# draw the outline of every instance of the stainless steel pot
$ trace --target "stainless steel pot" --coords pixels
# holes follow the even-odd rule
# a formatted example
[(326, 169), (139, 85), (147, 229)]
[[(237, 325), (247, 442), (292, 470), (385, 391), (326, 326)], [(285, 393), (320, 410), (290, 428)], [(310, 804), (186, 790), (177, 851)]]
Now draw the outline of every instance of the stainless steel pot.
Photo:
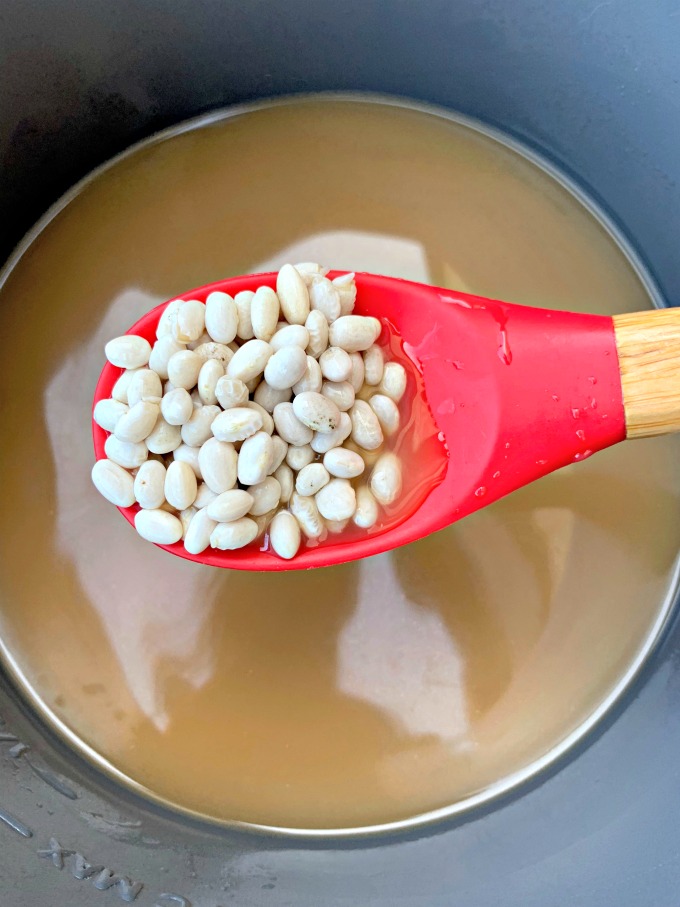
[[(0, 257), (5, 257), (24, 231), (65, 189), (96, 165), (153, 131), (205, 110), (261, 96), (338, 89), (393, 93), (449, 106), (501, 128), (540, 150), (587, 188), (622, 226), (650, 267), (670, 303), (680, 298), (677, 238), (680, 233), (680, 55), (680, 8), (669, 0), (653, 3), (537, 0), (425, 0), (417, 5), (398, 0), (236, 3), (214, 0), (119, 3), (10, 2), (2, 7), (0, 38)], [(427, 907), (572, 904), (637, 906), (674, 904), (680, 875), (677, 850), (680, 734), (680, 628), (675, 621), (647, 665), (635, 689), (583, 747), (529, 787), (463, 820), (407, 834), (358, 841), (298, 841), (195, 826), (136, 799), (92, 770), (41, 726), (3, 680), (0, 692), (0, 885), (6, 907), (74, 907), (133, 902), (140, 907), (225, 907), (229, 904), (325, 907), (353, 904)]]

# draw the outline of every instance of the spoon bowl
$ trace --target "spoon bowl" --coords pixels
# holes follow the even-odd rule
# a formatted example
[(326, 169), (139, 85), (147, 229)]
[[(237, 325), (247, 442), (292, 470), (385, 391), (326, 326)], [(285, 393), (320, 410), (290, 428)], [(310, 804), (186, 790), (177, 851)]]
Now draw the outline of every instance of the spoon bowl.
[[(391, 358), (402, 363), (408, 375), (407, 389), (400, 405), (403, 426), (396, 449), (403, 462), (404, 493), (371, 530), (351, 528), (312, 547), (304, 545), (292, 560), (283, 560), (270, 551), (267, 536), (235, 552), (209, 549), (198, 555), (189, 554), (181, 542), (161, 547), (178, 556), (211, 566), (258, 571), (298, 570), (333, 565), (384, 552), (435, 532), (542, 476), (636, 434), (656, 434), (680, 428), (680, 409), (670, 391), (680, 372), (680, 320), (672, 309), (619, 318), (533, 308), (378, 275), (356, 274), (357, 314), (377, 316), (384, 325), (378, 343), (389, 347)], [(276, 273), (228, 278), (181, 295), (202, 301), (217, 289), (232, 295), (264, 285), (276, 287)], [(147, 313), (127, 331), (154, 342), (158, 320), (170, 300)], [(98, 381), (93, 404), (108, 397), (122, 371), (107, 362)], [(92, 420), (96, 459), (104, 458), (107, 433)], [(139, 507), (118, 508), (132, 525)], [(650, 380), (657, 393), (649, 392)]]

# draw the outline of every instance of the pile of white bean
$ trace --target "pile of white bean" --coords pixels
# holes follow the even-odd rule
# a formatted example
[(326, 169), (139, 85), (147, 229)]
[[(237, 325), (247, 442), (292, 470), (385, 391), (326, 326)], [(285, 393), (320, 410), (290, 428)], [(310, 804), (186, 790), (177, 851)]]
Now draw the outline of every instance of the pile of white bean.
[(106, 458), (96, 462), (91, 475), (95, 486), (106, 499), (121, 508), (139, 504), (134, 523), (140, 536), (159, 545), (183, 541), (187, 552), (197, 555), (210, 547), (226, 550), (241, 548), (268, 534), (269, 548), (282, 558), (294, 558), (303, 538), (313, 545), (353, 524), (367, 530), (378, 522), (380, 505), (391, 505), (401, 493), (401, 464), (384, 439), (394, 437), (400, 425), (399, 403), (406, 388), (406, 372), (399, 363), (386, 361), (383, 349), (375, 343), (382, 330), (379, 320), (352, 314), (357, 294), (353, 273), (330, 280), (318, 264), (285, 265), (278, 273), (276, 291), (266, 286), (231, 296), (222, 292), (211, 292), (205, 301), (175, 300), (162, 312), (154, 345), (136, 334), (113, 338), (104, 348), (108, 362), (125, 369), (113, 388), (112, 397), (95, 404), (94, 419), (109, 434), (105, 443)]

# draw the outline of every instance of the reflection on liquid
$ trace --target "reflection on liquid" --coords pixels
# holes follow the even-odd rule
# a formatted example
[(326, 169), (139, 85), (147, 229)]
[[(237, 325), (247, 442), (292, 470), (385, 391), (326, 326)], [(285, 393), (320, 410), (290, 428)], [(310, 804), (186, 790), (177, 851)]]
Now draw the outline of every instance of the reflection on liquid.
[[(465, 698), (464, 667), (455, 640), (448, 634), (441, 615), (429, 609), (419, 608), (409, 601), (397, 576), (391, 554), (386, 554), (359, 563), (359, 605), (338, 638), (337, 687), (344, 693), (362, 700), (379, 709), (411, 736), (434, 735), (449, 743), (465, 741), (469, 728)], [(389, 610), (384, 607), (384, 601), (389, 601)]]
[(305, 827), (339, 827), (390, 821), (458, 801), (538, 759), (588, 716), (618, 681), (656, 618), (680, 538), (676, 444), (667, 439), (620, 446), (539, 482), (435, 536), (373, 560), (305, 574), (252, 575), (202, 568), (145, 544), (91, 486), (91, 402), (106, 339), (121, 332), (158, 301), (228, 275), (276, 268), (285, 260), (319, 260), (339, 268), (364, 269), (523, 302), (602, 311), (606, 303), (629, 312), (647, 305), (646, 293), (614, 244), (564, 190), (519, 157), (465, 128), (396, 107), (330, 103), (294, 105), (239, 118), (142, 150), (99, 179), (61, 214), (31, 248), (2, 291), (2, 335), (13, 339), (0, 365), (4, 420), (0, 440), (0, 472), (13, 478), (3, 490), (0, 535), (0, 636), (36, 693), (71, 730), (123, 773), (173, 802), (223, 818)]
[[(214, 655), (202, 634), (212, 608), (215, 578), (209, 571), (168, 572), (152, 568), (159, 551), (150, 556), (132, 530), (123, 531), (112, 550), (110, 519), (120, 520), (119, 515), (90, 502), (80, 481), (91, 469), (92, 451), (87, 439), (89, 427), (83, 416), (87, 409), (92, 388), (81, 377), (91, 374), (107, 340), (123, 331), (144, 313), (164, 300), (132, 288), (115, 296), (100, 326), (86, 344), (74, 349), (50, 380), (44, 392), (44, 410), (55, 475), (58, 553), (74, 566), (83, 593), (98, 614), (133, 695), (140, 708), (159, 730), (166, 730), (169, 721), (161, 665), (165, 659), (172, 661), (174, 674), (198, 689), (212, 674)], [(115, 595), (104, 578), (110, 575), (115, 570)]]
[(283, 249), (252, 269), (256, 273), (278, 270), (286, 262), (313, 261), (335, 270), (344, 270), (360, 272), (371, 272), (426, 283), (432, 282), (425, 249), (421, 243), (407, 238), (394, 235), (347, 229), (343, 230), (325, 231), (309, 236)]

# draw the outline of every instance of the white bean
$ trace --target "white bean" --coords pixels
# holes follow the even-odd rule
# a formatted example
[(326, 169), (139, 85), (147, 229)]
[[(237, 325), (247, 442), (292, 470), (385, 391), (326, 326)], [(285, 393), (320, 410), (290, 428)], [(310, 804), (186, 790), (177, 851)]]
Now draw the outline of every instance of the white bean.
[(248, 389), (243, 381), (226, 376), (218, 380), (215, 391), (217, 399), (220, 404), (225, 410), (235, 406), (240, 406), (246, 403), (248, 399)]
[(305, 326), (308, 332), (309, 340), (306, 350), (307, 354), (316, 359), (324, 352), (328, 345), (328, 339), (329, 331), (328, 322), (324, 314), (320, 311), (315, 309), (310, 312), (305, 322)]
[(265, 381), (273, 388), (279, 390), (290, 388), (300, 380), (306, 372), (307, 364), (307, 356), (303, 348), (298, 346), (286, 346), (273, 354), (267, 363), (264, 372)]
[(333, 432), (327, 433), (315, 432), (310, 443), (312, 450), (317, 453), (324, 454), (329, 450), (335, 447), (341, 446), (345, 440), (349, 437), (352, 429), (352, 423), (348, 413), (342, 412), (340, 415), (340, 422), (337, 428)]
[(129, 469), (139, 468), (147, 459), (149, 452), (145, 443), (141, 442), (128, 442), (119, 440), (115, 435), (110, 435), (105, 442), (104, 448), (107, 458), (122, 467)]
[[(199, 461), (200, 448), (192, 446), (182, 443), (174, 450), (173, 455), (174, 460), (185, 462), (189, 464), (196, 475), (197, 479), (202, 480), (202, 474)], [(202, 502), (199, 507), (206, 506)]]
[(339, 318), (331, 324), (329, 331), (329, 337), (331, 345), (340, 347), (350, 353), (366, 350), (374, 343), (381, 331), (381, 325), (377, 318), (354, 315), (346, 315)]
[(315, 453), (309, 444), (299, 446), (289, 446), (286, 456), (286, 462), (290, 468), (296, 471), (300, 471), (309, 464), (313, 462), (315, 458)]
[(185, 346), (177, 341), (170, 335), (166, 335), (157, 340), (153, 347), (149, 360), (149, 368), (156, 372), (162, 380), (168, 379), (168, 364), (173, 355), (185, 349)]
[(383, 433), (377, 417), (368, 403), (362, 400), (356, 400), (350, 411), (350, 416), (352, 423), (352, 429), (351, 436), (355, 443), (366, 450), (375, 450), (384, 442)]
[(182, 388), (174, 388), (164, 395), (161, 401), (161, 412), (164, 419), (171, 425), (182, 425), (190, 419), (194, 409), (192, 398), (186, 389)]
[(165, 466), (157, 460), (148, 460), (140, 466), (134, 481), (135, 499), (141, 508), (145, 510), (157, 510), (165, 500)]
[(177, 310), (184, 300), (176, 299), (167, 304), (160, 316), (156, 332), (157, 339), (174, 333), (174, 327), (177, 315)]
[(252, 516), (262, 516), (277, 507), (280, 501), (281, 495), (281, 487), (277, 479), (273, 476), (269, 476), (261, 482), (249, 487), (249, 494), (252, 496), (253, 502), (249, 511)]
[(93, 418), (97, 425), (109, 432), (113, 432), (119, 419), (128, 412), (129, 407), (126, 404), (115, 399), (109, 398), (98, 401), (94, 408), (93, 414)]
[(137, 512), (134, 519), (135, 527), (139, 535), (146, 540), (161, 545), (170, 545), (179, 541), (182, 537), (183, 529), (181, 519), (162, 509), (148, 510), (143, 509)]
[(234, 300), (236, 306), (238, 318), (237, 331), (237, 336), (242, 340), (247, 341), (253, 338), (254, 334), (251, 317), (251, 308), (254, 292), (246, 290), (240, 292), (235, 295)]
[(286, 463), (282, 463), (274, 472), (274, 477), (279, 483), (281, 490), (281, 502), (287, 505), (294, 490), (294, 478), (292, 469)]
[(230, 522), (218, 523), (211, 534), (210, 543), (212, 547), (223, 550), (234, 550), (242, 548), (254, 541), (258, 533), (258, 524), (253, 520), (246, 517)]
[(230, 490), (236, 485), (238, 456), (232, 444), (211, 437), (201, 446), (198, 457), (199, 464), (203, 479), (210, 489), (217, 494)]
[(331, 346), (322, 353), (319, 360), (319, 363), (323, 377), (334, 382), (344, 382), (350, 378), (352, 371), (352, 361), (349, 353), (339, 347)]
[(347, 479), (333, 478), (315, 496), (317, 506), (322, 516), (327, 519), (337, 521), (351, 518), (356, 510), (356, 497), (354, 489)]
[(251, 303), (251, 322), (255, 338), (269, 342), (276, 331), (280, 309), (278, 296), (274, 290), (267, 286), (261, 286), (256, 291)]
[(329, 324), (334, 321), (341, 315), (341, 307), (340, 294), (337, 288), (325, 277), (315, 278), (310, 285), (309, 292), (310, 303), (312, 310), (320, 311), (324, 316)]
[(181, 303), (176, 310), (176, 319), (173, 334), (176, 340), (183, 343), (188, 343), (197, 340), (203, 333), (205, 326), (205, 305), (201, 302), (197, 300), (189, 300)]
[(162, 388), (161, 381), (157, 373), (150, 369), (146, 368), (139, 368), (132, 376), (128, 389), (128, 405), (132, 407), (140, 401), (144, 401), (154, 403), (159, 403), (162, 396)]
[(189, 390), (196, 385), (199, 373), (204, 361), (196, 352), (185, 349), (175, 353), (170, 357), (167, 367), (168, 378), (175, 387), (181, 387)]
[(378, 387), (378, 392), (391, 398), (395, 403), (399, 403), (405, 393), (407, 381), (406, 371), (401, 364), (394, 362), (386, 362), (382, 379)]
[(272, 549), (278, 556), (284, 559), (292, 559), (298, 552), (301, 542), (301, 533), (299, 524), (291, 512), (281, 511), (274, 516), (269, 529), (269, 536)]
[(244, 485), (255, 485), (263, 481), (267, 476), (275, 454), (275, 449), (270, 435), (263, 431), (259, 431), (244, 441), (238, 455), (238, 466), (237, 470), (238, 480)]
[(273, 413), (273, 418), (277, 432), (288, 443), (295, 446), (302, 446), (308, 444), (312, 440), (313, 434), (312, 430), (298, 419), (294, 412), (293, 404), (289, 403), (282, 403), (275, 406)]
[(217, 522), (230, 522), (241, 518), (245, 516), (253, 505), (254, 501), (252, 494), (240, 489), (233, 489), (224, 492), (216, 497), (207, 507), (209, 517)]
[(286, 456), (289, 446), (279, 435), (273, 435), (272, 440), (274, 451), (273, 457), (269, 472), (270, 475), (275, 472), (284, 460)]
[(401, 465), (399, 459), (394, 453), (389, 452), (383, 454), (376, 463), (371, 474), (370, 487), (372, 493), (379, 503), (385, 506), (393, 503), (400, 494), (402, 486), (402, 478)]
[(93, 483), (101, 495), (116, 506), (121, 507), (129, 507), (135, 502), (134, 485), (133, 479), (128, 471), (109, 459), (101, 459), (94, 464), (91, 474)]
[(128, 388), (137, 369), (125, 370), (114, 384), (111, 395), (113, 399), (124, 404), (128, 404)]
[(224, 344), (212, 341), (208, 341), (197, 345), (193, 350), (203, 361), (216, 360), (222, 365), (225, 371), (234, 354), (233, 350), (228, 346)]
[(210, 545), (210, 536), (217, 525), (216, 521), (212, 520), (207, 513), (207, 508), (202, 508), (197, 510), (189, 525), (184, 538), (184, 546), (187, 552), (191, 554), (197, 555), (203, 552)]
[[(210, 489), (208, 485), (202, 482), (202, 483), (198, 485), (196, 497), (194, 501), (194, 507), (198, 510), (208, 506), (212, 501), (216, 499), (218, 495)], [(194, 468), (192, 464), (192, 469)]]
[(357, 453), (342, 447), (337, 447), (330, 450), (324, 455), (323, 464), (329, 474), (335, 477), (348, 479), (357, 477), (363, 473), (365, 469), (365, 463), (362, 457)]
[(115, 436), (121, 441), (137, 443), (142, 441), (151, 433), (159, 416), (160, 408), (157, 404), (141, 400), (133, 406), (118, 420), (114, 432)]
[(249, 400), (244, 405), (244, 406), (257, 412), (262, 417), (262, 430), (266, 432), (267, 434), (272, 435), (274, 431), (274, 421), (271, 414), (270, 414), (254, 400)]
[(306, 284), (296, 269), (291, 264), (286, 264), (278, 271), (276, 288), (282, 312), (289, 324), (299, 324), (303, 325), (310, 311), (310, 299)]
[(324, 381), (321, 390), (322, 395), (333, 402), (341, 412), (348, 411), (353, 405), (355, 401), (355, 393), (352, 384), (348, 381), (337, 382), (331, 381)]
[(270, 343), (275, 353), (286, 346), (298, 346), (305, 350), (310, 340), (309, 332), (305, 326), (297, 324), (291, 325), (286, 324), (282, 328), (278, 329), (271, 339)]
[(221, 441), (234, 442), (244, 440), (262, 429), (262, 416), (256, 411), (247, 407), (234, 407), (219, 414), (210, 425), (214, 437)]
[(167, 468), (164, 486), (166, 501), (176, 509), (181, 511), (192, 505), (196, 497), (197, 489), (197, 478), (191, 466), (185, 462), (173, 460)]
[(332, 282), (339, 292), (340, 296), (341, 315), (348, 315), (353, 312), (356, 299), (357, 291), (356, 285), (354, 280), (355, 276), (353, 272), (334, 278)]
[(316, 392), (320, 392), (323, 382), (321, 370), (318, 361), (308, 354), (306, 361), (306, 369), (304, 374), (300, 380), (293, 386), (293, 393), (297, 394), (309, 391)]
[(377, 386), (382, 379), (384, 368), (384, 357), (382, 349), (378, 346), (374, 344), (363, 353), (363, 357), (365, 370), (365, 382), (372, 386)]
[(308, 496), (301, 496), (296, 492), (292, 493), (289, 505), (290, 511), (297, 521), (306, 538), (311, 539), (318, 539), (323, 533), (325, 528), (323, 519), (320, 514), (314, 497)]
[(340, 412), (335, 403), (318, 393), (312, 392), (304, 392), (295, 397), (292, 405), (295, 416), (302, 422), (314, 431), (329, 433), (338, 427), (340, 420)]
[(313, 462), (303, 467), (297, 475), (295, 483), (295, 488), (297, 493), (304, 496), (314, 495), (330, 481), (330, 476), (324, 465), (318, 462)]
[(258, 386), (254, 394), (254, 401), (264, 408), (267, 412), (272, 413), (276, 405), (283, 402), (288, 402), (292, 395), (291, 388), (277, 389), (271, 387), (264, 379)]
[(367, 486), (361, 485), (356, 492), (357, 507), (354, 515), (352, 519), (355, 525), (361, 528), (366, 529), (372, 528), (378, 520), (379, 511), (377, 502), (370, 490)]
[(205, 326), (212, 339), (218, 343), (227, 344), (233, 341), (236, 337), (239, 321), (239, 317), (236, 303), (230, 295), (219, 291), (214, 291), (209, 294), (206, 300), (205, 319)]
[(261, 376), (272, 354), (271, 346), (265, 341), (254, 339), (243, 344), (234, 355), (227, 367), (227, 373), (229, 377), (239, 379), (246, 384), (253, 379)]
[(180, 426), (169, 424), (160, 414), (153, 429), (144, 442), (147, 448), (151, 453), (158, 454), (166, 454), (178, 448), (182, 442)]
[(134, 369), (144, 366), (148, 363), (152, 347), (146, 339), (137, 335), (127, 334), (110, 340), (105, 346), (105, 355), (109, 362), (115, 366), (127, 369)]
[(400, 424), (400, 415), (398, 407), (394, 400), (387, 396), (382, 394), (374, 394), (368, 402), (370, 407), (375, 413), (379, 421), (385, 436), (389, 437), (396, 433)]
[(199, 447), (207, 441), (212, 435), (212, 423), (221, 412), (220, 407), (215, 405), (202, 406), (198, 405), (194, 410), (189, 420), (181, 426), (181, 437), (183, 442), (191, 446)]
[(352, 372), (349, 380), (353, 387), (356, 395), (360, 391), (364, 384), (365, 372), (364, 361), (361, 353), (357, 352), (349, 354), (352, 362)]

